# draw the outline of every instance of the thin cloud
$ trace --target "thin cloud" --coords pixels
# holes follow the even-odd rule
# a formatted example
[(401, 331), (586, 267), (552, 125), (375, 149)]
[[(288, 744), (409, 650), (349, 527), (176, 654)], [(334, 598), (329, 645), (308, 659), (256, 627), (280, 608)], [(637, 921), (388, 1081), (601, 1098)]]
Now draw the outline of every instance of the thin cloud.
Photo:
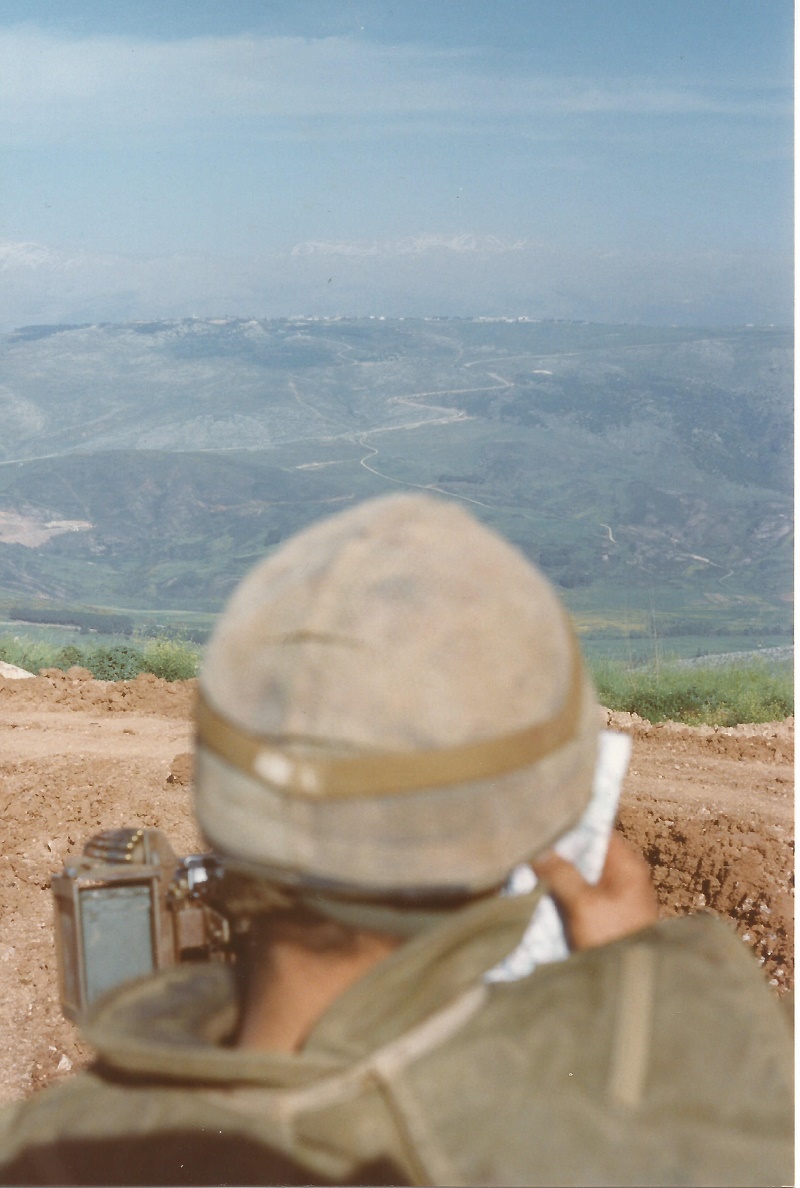
[(175, 131), (199, 134), (228, 121), (285, 121), (315, 117), (344, 118), (353, 126), (365, 126), (381, 118), (492, 119), (609, 115), (763, 117), (789, 116), (790, 96), (782, 88), (722, 89), (703, 82), (669, 86), (647, 79), (596, 79), (494, 73), (477, 50), (441, 50), (419, 45), (387, 46), (340, 36), (320, 38), (237, 36), (161, 41), (115, 36), (71, 37), (30, 26), (0, 29), (0, 113), (5, 137), (17, 143), (85, 139), (101, 133)]

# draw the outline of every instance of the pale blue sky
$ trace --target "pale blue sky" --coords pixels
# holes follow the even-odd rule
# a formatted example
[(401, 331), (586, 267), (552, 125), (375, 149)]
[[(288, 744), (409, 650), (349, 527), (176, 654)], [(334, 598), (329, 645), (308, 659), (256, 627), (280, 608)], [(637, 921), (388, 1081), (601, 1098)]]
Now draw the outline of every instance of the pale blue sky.
[(654, 321), (781, 321), (791, 317), (792, 189), (792, 5), (790, 0), (133, 0), (117, 5), (100, 0), (0, 0), (0, 231), (10, 292), (0, 302), (0, 322), (227, 312), (258, 316), (283, 313), (500, 313)]

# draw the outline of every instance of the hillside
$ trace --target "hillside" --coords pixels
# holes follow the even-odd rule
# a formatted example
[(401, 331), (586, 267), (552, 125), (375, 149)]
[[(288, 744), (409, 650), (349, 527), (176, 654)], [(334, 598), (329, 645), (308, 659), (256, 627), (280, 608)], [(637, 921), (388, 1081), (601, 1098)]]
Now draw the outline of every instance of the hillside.
[(575, 323), (436, 320), (289, 320), (262, 322), (222, 319), (73, 327), (28, 327), (0, 338), (4, 383), (0, 391), (0, 597), (158, 610), (214, 612), (246, 568), (287, 535), (318, 517), (380, 492), (418, 486), (467, 501), (480, 517), (504, 532), (549, 573), (587, 629), (646, 633), (656, 617), (663, 633), (786, 632), (790, 626), (792, 504), (792, 342), (788, 330), (748, 328), (724, 332)]

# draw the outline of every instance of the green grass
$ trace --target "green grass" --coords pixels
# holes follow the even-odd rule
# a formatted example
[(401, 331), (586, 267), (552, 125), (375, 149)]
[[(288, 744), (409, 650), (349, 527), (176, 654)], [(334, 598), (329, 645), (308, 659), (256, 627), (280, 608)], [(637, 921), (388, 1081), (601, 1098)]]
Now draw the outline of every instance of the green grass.
[(777, 666), (758, 661), (714, 667), (686, 666), (674, 664), (634, 668), (604, 658), (590, 664), (599, 699), (608, 709), (634, 713), (653, 722), (668, 720), (694, 725), (704, 724), (724, 726), (780, 720), (794, 713), (792, 672), (789, 664)]
[[(675, 660), (641, 666), (602, 656), (589, 657), (589, 664), (600, 702), (609, 709), (634, 713), (653, 722), (668, 720), (694, 725), (704, 724), (724, 726), (780, 720), (794, 713), (792, 665), (756, 660), (743, 663), (687, 666)], [(140, 645), (126, 640), (100, 644), (66, 643), (8, 635), (0, 638), (0, 659), (35, 673), (44, 668), (86, 667), (97, 679), (114, 680), (134, 679), (140, 672), (150, 672), (168, 681), (192, 678), (198, 672), (202, 649), (186, 641), (156, 637)]]
[(201, 653), (198, 647), (188, 642), (163, 638), (150, 639), (142, 647), (128, 641), (86, 645), (73, 642), (63, 645), (40, 639), (5, 636), (0, 638), (0, 659), (34, 673), (47, 668), (67, 669), (74, 666), (86, 668), (99, 680), (131, 680), (141, 673), (148, 672), (168, 681), (188, 679), (197, 675)]

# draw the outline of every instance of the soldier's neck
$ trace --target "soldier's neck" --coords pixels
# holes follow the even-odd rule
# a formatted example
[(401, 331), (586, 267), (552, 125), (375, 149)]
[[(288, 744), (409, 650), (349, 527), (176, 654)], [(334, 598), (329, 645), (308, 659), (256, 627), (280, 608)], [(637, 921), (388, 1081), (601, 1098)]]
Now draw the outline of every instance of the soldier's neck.
[(343, 952), (314, 952), (288, 941), (280, 941), (270, 945), (268, 952), (254, 959), (249, 970), (242, 1017), (236, 1042), (237, 1046), (246, 1049), (292, 1052), (300, 1051), (313, 1027), (337, 998), (398, 946), (400, 939), (365, 933), (359, 935), (357, 944)]

